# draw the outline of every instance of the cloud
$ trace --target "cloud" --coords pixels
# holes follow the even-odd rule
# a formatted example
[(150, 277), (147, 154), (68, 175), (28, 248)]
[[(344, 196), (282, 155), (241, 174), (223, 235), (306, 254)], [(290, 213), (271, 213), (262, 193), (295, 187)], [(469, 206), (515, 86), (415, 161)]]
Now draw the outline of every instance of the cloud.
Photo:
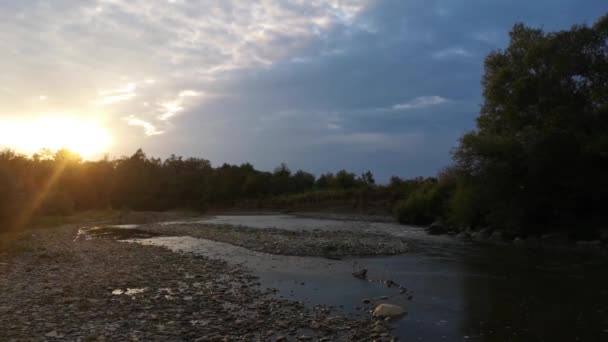
[(136, 96), (135, 90), (137, 88), (135, 83), (128, 83), (123, 87), (115, 89), (109, 90), (104, 90), (99, 92), (99, 96), (103, 96), (95, 102), (98, 104), (101, 105), (109, 105), (128, 100)]
[(469, 57), (473, 55), (473, 54), (464, 48), (462, 47), (453, 47), (449, 48), (443, 49), (436, 51), (432, 53), (432, 57), (435, 59), (444, 59), (454, 57)]
[(165, 132), (159, 130), (151, 123), (135, 117), (136, 116), (131, 116), (124, 118), (128, 125), (133, 126), (138, 126), (143, 128), (147, 136), (159, 135), (164, 133)]
[(204, 93), (192, 90), (182, 90), (174, 100), (159, 103), (162, 113), (158, 118), (163, 121), (167, 121), (175, 116), (179, 112), (183, 111), (186, 105), (193, 103), (187, 98), (194, 98), (202, 96)]
[(470, 35), (473, 39), (493, 46), (497, 46), (500, 42), (504, 42), (508, 37), (505, 33), (494, 29), (487, 28), (487, 29), (476, 31), (471, 33)]
[[(207, 93), (213, 82), (224, 77), (227, 72), (269, 67), (276, 63), (298, 57), (301, 52), (335, 27), (353, 25), (356, 17), (367, 5), (368, 0), (320, 0), (312, 2), (216, 0), (157, 2), (145, 0), (93, 0), (78, 2), (59, 0), (48, 3), (42, 0), (33, 0), (26, 3), (1, 4), (0, 27), (2, 38), (10, 48), (0, 63), (2, 70), (13, 70), (3, 74), (3, 82), (12, 85), (10, 91), (19, 94), (31, 93), (33, 84), (55, 99), (57, 105), (67, 107), (72, 111), (98, 113), (117, 124), (126, 123), (122, 118), (136, 112), (139, 119), (157, 126), (168, 124), (179, 113), (185, 113), (198, 102), (192, 99)], [(33, 110), (24, 95), (23, 101), (16, 97), (9, 103), (0, 98), (0, 112), (19, 110)]]
[(419, 133), (407, 134), (391, 134), (379, 132), (352, 132), (350, 133), (330, 134), (316, 140), (313, 144), (328, 145), (345, 145), (350, 146), (355, 145), (361, 148), (371, 149), (375, 150), (380, 149), (400, 149), (406, 146), (418, 145), (423, 140), (423, 135)]
[(426, 96), (418, 97), (410, 101), (397, 104), (392, 107), (395, 110), (405, 110), (418, 109), (432, 106), (436, 106), (447, 102), (449, 100), (440, 96), (434, 95), (432, 96)]

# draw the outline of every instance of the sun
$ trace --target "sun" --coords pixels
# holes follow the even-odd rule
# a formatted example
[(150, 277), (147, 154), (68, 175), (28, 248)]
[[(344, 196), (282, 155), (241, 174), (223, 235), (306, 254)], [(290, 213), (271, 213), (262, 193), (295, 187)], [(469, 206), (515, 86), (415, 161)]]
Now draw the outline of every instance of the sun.
[(52, 150), (58, 150), (64, 148), (71, 150), (86, 159), (101, 156), (109, 146), (111, 141), (109, 133), (104, 128), (94, 121), (90, 121), (71, 116), (50, 115), (24, 121), (0, 122), (0, 146), (11, 148), (23, 153), (33, 153), (45, 148)]

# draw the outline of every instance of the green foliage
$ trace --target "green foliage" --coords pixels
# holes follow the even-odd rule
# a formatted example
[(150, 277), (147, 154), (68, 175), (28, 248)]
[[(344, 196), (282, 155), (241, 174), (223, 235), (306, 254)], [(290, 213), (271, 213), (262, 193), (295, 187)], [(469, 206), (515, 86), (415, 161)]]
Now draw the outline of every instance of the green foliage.
[(603, 17), (593, 27), (575, 26), (567, 31), (548, 33), (519, 24), (514, 26), (509, 47), (503, 51), (495, 51), (486, 58), (483, 82), (485, 100), (477, 124), (478, 129), (463, 136), (454, 155), (457, 166), (467, 179), (457, 189), (451, 202), (454, 219), (474, 224), (488, 224), (514, 230), (537, 230), (557, 226), (580, 226), (581, 222), (597, 220), (606, 215), (604, 207), (608, 200), (608, 134), (608, 17)]
[(398, 222), (406, 224), (414, 224), (419, 225), (428, 224), (438, 219), (444, 219), (447, 212), (448, 203), (453, 187), (451, 180), (438, 180), (430, 178), (421, 180), (414, 186), (412, 191), (405, 193), (406, 198), (398, 202), (394, 208), (394, 214)]
[(67, 150), (52, 151), (46, 150), (29, 157), (9, 151), (0, 152), (0, 230), (17, 225), (23, 225), (35, 217), (68, 215), (86, 210), (113, 208), (122, 208), (142, 211), (180, 209), (189, 209), (202, 212), (210, 208), (226, 208), (246, 200), (270, 203), (274, 207), (285, 207), (301, 201), (316, 203), (335, 200), (353, 202), (357, 196), (363, 197), (354, 191), (358, 187), (371, 188), (372, 175), (368, 172), (364, 181), (355, 178), (354, 174), (343, 171), (324, 187), (328, 194), (315, 193), (317, 183), (314, 175), (301, 170), (294, 173), (283, 163), (271, 173), (256, 170), (251, 164), (233, 165), (226, 164), (213, 168), (208, 160), (193, 158), (186, 159), (173, 155), (164, 160), (148, 157), (140, 148), (131, 156), (114, 160), (84, 161), (77, 155)]

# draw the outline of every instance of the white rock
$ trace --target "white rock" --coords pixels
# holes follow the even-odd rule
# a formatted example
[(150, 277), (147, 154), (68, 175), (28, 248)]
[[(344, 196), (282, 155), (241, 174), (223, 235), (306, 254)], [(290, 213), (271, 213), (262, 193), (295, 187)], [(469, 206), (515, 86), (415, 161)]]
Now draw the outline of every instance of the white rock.
[(380, 304), (374, 309), (373, 314), (374, 317), (383, 318), (390, 317), (394, 317), (402, 315), (406, 312), (405, 311), (402, 307), (396, 305), (390, 304)]
[(59, 333), (58, 335), (57, 331), (52, 331), (44, 335), (47, 337), (51, 338), (55, 338), (59, 337)]

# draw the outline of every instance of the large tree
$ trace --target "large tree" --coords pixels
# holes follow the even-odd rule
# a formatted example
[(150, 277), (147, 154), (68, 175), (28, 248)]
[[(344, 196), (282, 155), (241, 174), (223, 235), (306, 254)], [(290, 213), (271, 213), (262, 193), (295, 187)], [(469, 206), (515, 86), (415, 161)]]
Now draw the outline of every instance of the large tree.
[(520, 24), (515, 25), (510, 34), (510, 44), (505, 50), (492, 52), (485, 60), (485, 74), (482, 81), (484, 100), (477, 122), (477, 129), (464, 135), (454, 155), (458, 167), (465, 177), (457, 201), (468, 201), (467, 205), (457, 204), (456, 207), (474, 207), (467, 219), (479, 224), (489, 224), (514, 229), (541, 229), (559, 224), (568, 225), (581, 220), (592, 221), (608, 214), (605, 208), (608, 196), (608, 15), (592, 26), (574, 26), (569, 30), (549, 33)]

